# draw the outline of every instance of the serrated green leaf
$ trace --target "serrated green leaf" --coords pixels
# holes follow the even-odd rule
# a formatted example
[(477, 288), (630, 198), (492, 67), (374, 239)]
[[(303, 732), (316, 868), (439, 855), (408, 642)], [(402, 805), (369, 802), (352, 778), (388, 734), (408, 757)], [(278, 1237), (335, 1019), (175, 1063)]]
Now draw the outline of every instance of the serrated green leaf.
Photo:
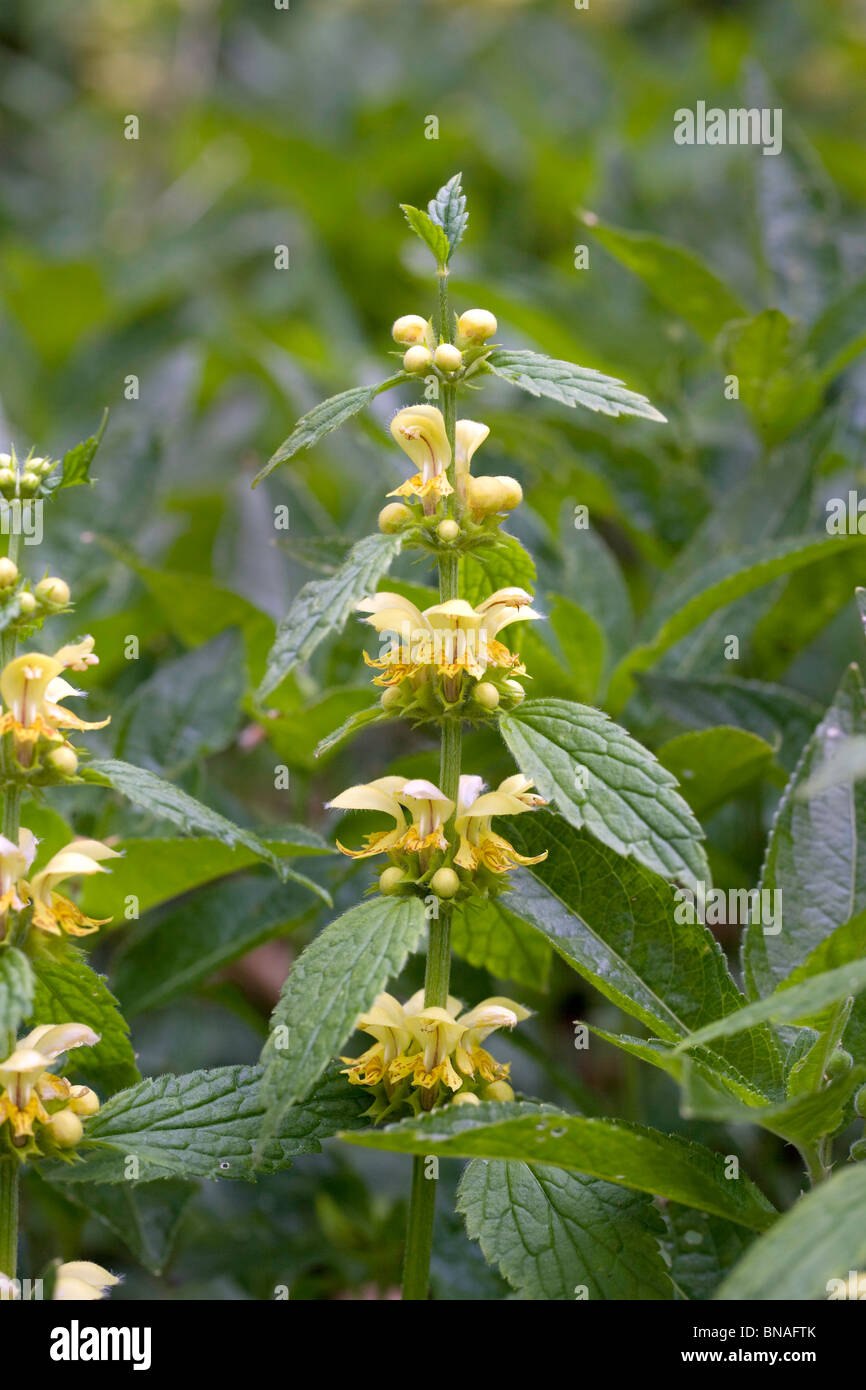
[(446, 267), (450, 254), (449, 240), (442, 226), (433, 221), (428, 214), (409, 204), (399, 204), (409, 226), (428, 248), (431, 252), (439, 267)]
[[(359, 1097), (340, 1075), (333, 1073), (322, 1080), (304, 1104), (288, 1109), (254, 1161), (265, 1112), (261, 1090), (262, 1068), (258, 1066), (228, 1066), (176, 1076), (166, 1075), (147, 1080), (113, 1097), (88, 1122), (79, 1152), (84, 1161), (72, 1165), (46, 1164), (43, 1175), (58, 1183), (149, 1181), (173, 1177), (252, 1180), (287, 1167), (296, 1155), (320, 1152), (322, 1141), (344, 1125), (357, 1123), (370, 1098)], [(130, 1172), (130, 1159), (137, 1160), (137, 1172)]]
[(636, 647), (623, 658), (612, 675), (607, 702), (614, 713), (622, 708), (632, 692), (637, 674), (648, 669), (674, 645), (718, 610), (784, 574), (836, 557), (840, 547), (863, 546), (866, 538), (858, 535), (823, 537), (809, 536), (770, 540), (736, 556), (724, 555), (697, 574), (689, 577), (650, 612), (645, 626), (655, 630), (650, 639)]
[(102, 441), (107, 424), (109, 412), (106, 407), (96, 433), (66, 452), (63, 457), (60, 474), (48, 478), (46, 490), (53, 491), (62, 488), (90, 483), (90, 467)]
[(31, 1016), (35, 983), (30, 964), (26, 956), (16, 947), (5, 945), (0, 950), (0, 1045), (5, 1034), (16, 1034), (22, 1019)]
[[(513, 874), (507, 908), (534, 926), (570, 965), (628, 1014), (641, 1020), (664, 1045), (677, 1042), (702, 1024), (738, 1011), (745, 1002), (729, 973), (722, 952), (709, 930), (698, 922), (676, 921), (677, 901), (669, 885), (644, 868), (597, 844), (548, 812), (537, 812), (511, 821), (506, 834), (521, 854), (533, 856), (547, 850), (547, 860)], [(749, 1103), (760, 1104), (784, 1094), (782, 1061), (769, 1030), (759, 1028), (736, 1042), (704, 1054), (702, 1060), (717, 1074), (717, 1083)], [(665, 1066), (677, 1078), (679, 1067)], [(665, 1059), (645, 1058), (663, 1066)]]
[(428, 213), (433, 223), (443, 228), (448, 243), (449, 255), (453, 253), (463, 236), (468, 222), (468, 214), (466, 210), (466, 198), (462, 191), (461, 182), (462, 175), (458, 172), (440, 188), (435, 196), (428, 204)]
[(810, 363), (803, 357), (799, 334), (791, 320), (777, 309), (766, 309), (753, 318), (729, 323), (724, 335), (723, 353), (727, 370), (736, 376), (740, 400), (749, 411), (763, 439), (769, 444), (777, 443), (811, 415), (820, 403), (822, 386), (811, 370)]
[(515, 1159), (561, 1167), (674, 1200), (724, 1217), (759, 1231), (774, 1222), (776, 1211), (745, 1174), (729, 1179), (725, 1159), (700, 1145), (649, 1128), (615, 1120), (571, 1116), (553, 1108), (526, 1103), (483, 1102), (477, 1107), (447, 1107), (388, 1126), (338, 1135), (347, 1142), (367, 1148), (394, 1152), (464, 1158)]
[(577, 1296), (594, 1300), (664, 1300), (672, 1298), (671, 1282), (660, 1249), (663, 1221), (649, 1198), (602, 1181), (548, 1165), (511, 1160), (504, 1162), (474, 1160), (466, 1167), (459, 1186), (457, 1208), (465, 1217), (468, 1236), (479, 1241), (487, 1262), (495, 1266), (524, 1299), (570, 1301)]
[(112, 787), (131, 802), (159, 820), (169, 821), (190, 835), (197, 833), (216, 840), (230, 848), (243, 847), (275, 869), (282, 879), (303, 884), (326, 902), (330, 903), (330, 896), (321, 886), (290, 868), (273, 850), (251, 831), (236, 825), (177, 787), (147, 770), (113, 759), (92, 762), (83, 772), (85, 780)]
[(516, 981), (535, 989), (546, 989), (548, 981), (552, 951), (540, 934), (509, 909), (505, 899), (468, 898), (456, 907), (452, 918), (451, 945), (454, 952), (473, 966), (486, 969), (496, 979)]
[(267, 1111), (263, 1125), (263, 1143), (275, 1134), (287, 1109), (302, 1099), (354, 1030), (357, 1017), (401, 970), (409, 953), (416, 948), (425, 928), (425, 914), (420, 898), (375, 897), (356, 905), (324, 929), (306, 949), (293, 966), (271, 1019), (270, 1036), (261, 1056), (265, 1067), (263, 1094)]
[(677, 1051), (687, 1050), (722, 1037), (729, 1037), (744, 1029), (766, 1022), (776, 1024), (805, 1020), (841, 999), (856, 995), (866, 988), (866, 960), (858, 960), (811, 977), (794, 986), (783, 988), (701, 1028), (677, 1045)]
[(330, 635), (341, 630), (361, 599), (374, 591), (402, 547), (402, 536), (398, 534), (373, 534), (356, 543), (341, 567), (333, 576), (308, 582), (296, 597), (286, 618), (279, 624), (274, 644), (268, 657), (266, 672), (258, 693), (259, 700), (264, 700), (297, 665), (308, 660), (319, 645)]
[(652, 674), (638, 675), (639, 684), (668, 715), (682, 724), (703, 729), (721, 725), (735, 726), (749, 731), (773, 747), (782, 766), (791, 772), (823, 712), (821, 706), (798, 691), (770, 683), (727, 677), (692, 677), (688, 679)]
[(634, 416), (664, 423), (667, 419), (643, 396), (630, 390), (620, 381), (597, 371), (530, 351), (494, 348), (485, 359), (485, 366), (497, 376), (536, 397), (546, 397), (568, 407), (580, 406), (612, 417)]
[(774, 758), (774, 748), (758, 736), (740, 729), (723, 727), (681, 734), (667, 742), (657, 750), (658, 761), (673, 774), (695, 815), (703, 819), (724, 802), (738, 795), (770, 771)]
[(866, 347), (866, 279), (861, 279), (858, 283), (848, 289), (828, 306), (811, 327), (804, 346), (806, 351), (812, 356), (823, 383), (828, 383), (855, 359)]
[(62, 1196), (100, 1221), (122, 1240), (133, 1255), (149, 1272), (158, 1277), (164, 1273), (170, 1260), (179, 1228), (189, 1203), (199, 1190), (197, 1184), (176, 1179), (167, 1179), (155, 1186), (124, 1182), (112, 1185), (92, 1183), (67, 1184)]
[[(159, 904), (211, 881), (257, 865), (262, 861), (259, 854), (242, 846), (231, 849), (218, 840), (207, 838), (147, 838), (120, 840), (114, 847), (123, 857), (112, 861), (111, 873), (94, 875), (85, 880), (80, 898), (86, 915), (98, 918), (114, 918), (115, 925), (123, 920), (127, 897), (135, 897), (139, 916)], [(333, 848), (312, 831), (300, 826), (289, 826), (284, 829), (280, 839), (266, 842), (273, 853), (282, 860), (298, 856), (333, 854)], [(73, 838), (70, 831), (55, 848)]]
[(87, 1025), (100, 1035), (100, 1041), (94, 1047), (80, 1047), (69, 1053), (70, 1065), (101, 1092), (112, 1093), (139, 1080), (139, 1073), (129, 1036), (129, 1028), (121, 1013), (117, 1000), (109, 990), (105, 977), (96, 973), (79, 953), (67, 947), (59, 954), (44, 948), (31, 961), (35, 982), (31, 1016), (33, 1026), (51, 1023), (79, 1022)]
[(536, 568), (532, 558), (517, 538), (500, 532), (496, 548), (479, 550), (467, 553), (460, 562), (460, 595), (474, 607), (502, 587), (521, 587), (531, 592), (534, 588), (536, 577)]
[(860, 673), (853, 666), (846, 674), (834, 700), (803, 753), (778, 806), (767, 850), (760, 886), (762, 891), (782, 893), (783, 930), (769, 936), (757, 922), (749, 925), (744, 935), (744, 975), (751, 998), (770, 994), (831, 932), (866, 906), (866, 878), (862, 848), (866, 835), (866, 783), (832, 786), (805, 801), (799, 798), (800, 789), (825, 765), (842, 739), (866, 733), (866, 704)]
[(729, 1124), (756, 1124), (796, 1145), (811, 1145), (824, 1136), (836, 1133), (844, 1125), (847, 1105), (853, 1093), (866, 1078), (866, 1067), (854, 1067), (847, 1074), (833, 1079), (820, 1088), (790, 1096), (783, 1100), (766, 1106), (757, 1107), (745, 1105), (729, 1094), (723, 1096), (716, 1087), (707, 1085), (703, 1071), (690, 1066), (685, 1069), (682, 1080), (683, 1092), (681, 1112), (686, 1118), (711, 1120)]
[(780, 1218), (773, 1230), (754, 1243), (723, 1283), (715, 1297), (725, 1301), (760, 1300), (823, 1300), (842, 1291), (851, 1273), (866, 1267), (866, 1224), (862, 1221), (866, 1198), (866, 1164), (859, 1164), (840, 1171), (800, 1199), (792, 1209)]
[(349, 716), (342, 725), (324, 738), (316, 745), (314, 756), (320, 758), (330, 755), (364, 729), (384, 721), (387, 717), (379, 702), (373, 707), (359, 711)]
[(407, 374), (402, 371), (373, 386), (351, 388), (323, 401), (298, 420), (291, 434), (280, 446), (253, 480), (254, 488), (262, 481), (281, 463), (289, 459), (301, 450), (310, 447), (358, 413), (378, 395), (408, 379)]
[(600, 243), (618, 260), (639, 277), (664, 308), (688, 322), (705, 341), (712, 343), (728, 320), (747, 318), (748, 311), (736, 295), (691, 250), (648, 233), (630, 231), (606, 225), (592, 215), (585, 218), (585, 224)]
[(219, 969), (266, 941), (290, 930), (310, 915), (311, 898), (292, 884), (275, 884), (272, 878), (243, 876), (210, 886), (158, 917), (156, 922), (144, 923), (117, 956), (113, 984), (128, 1017), (162, 1006), (181, 993), (191, 989)]
[(584, 827), (603, 843), (668, 878), (687, 883), (710, 878), (702, 841), (703, 833), (670, 772), (652, 754), (602, 712), (591, 707), (557, 699), (528, 700), (499, 720), (500, 731), (523, 774), (533, 779), (542, 795), (555, 802), (563, 816), (578, 829)]
[(674, 1203), (666, 1203), (663, 1214), (669, 1230), (669, 1236), (665, 1244), (670, 1260), (670, 1275), (675, 1286), (690, 1300), (706, 1300), (711, 1299), (724, 1277), (743, 1255), (755, 1237), (743, 1227), (714, 1216)]

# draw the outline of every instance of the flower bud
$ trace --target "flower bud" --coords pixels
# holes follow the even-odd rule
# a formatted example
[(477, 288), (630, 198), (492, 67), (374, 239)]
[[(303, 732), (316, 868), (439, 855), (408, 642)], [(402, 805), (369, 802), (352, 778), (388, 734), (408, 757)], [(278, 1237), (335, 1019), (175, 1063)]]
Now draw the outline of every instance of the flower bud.
[(430, 881), (430, 887), (434, 894), (441, 898), (450, 899), (456, 894), (460, 886), (460, 880), (456, 872), (448, 867), (442, 867), (435, 872)]
[(20, 475), (19, 483), (21, 492), (26, 495), (34, 492), (39, 488), (40, 479), (37, 473), (27, 469)]
[(408, 372), (420, 372), (426, 369), (432, 362), (432, 354), (428, 348), (421, 345), (410, 347), (404, 355), (403, 362), (404, 369)]
[(418, 315), (411, 314), (399, 317), (392, 326), (392, 336), (395, 342), (409, 346), (409, 345), (426, 344), (429, 325), (425, 319)]
[(437, 532), (440, 539), (446, 543), (451, 543), (457, 539), (460, 533), (460, 529), (458, 523), (450, 517), (438, 523)]
[(402, 503), (390, 503), (381, 509), (378, 518), (378, 525), (381, 532), (388, 533), (394, 533), (402, 529), (413, 520), (413, 514), (410, 508)]
[(467, 502), (471, 511), (479, 516), (491, 514), (502, 510), (501, 501), (503, 493), (499, 478), (487, 476), (473, 477), (469, 476), (466, 480)]
[(70, 1108), (65, 1108), (51, 1116), (48, 1124), (48, 1128), (55, 1143), (61, 1148), (74, 1148), (80, 1141), (83, 1135), (83, 1126), (81, 1121)]
[(853, 1058), (851, 1054), (842, 1048), (836, 1048), (828, 1060), (826, 1071), (829, 1077), (834, 1078), (845, 1075), (853, 1067)]
[(508, 476), (498, 476), (495, 481), (500, 484), (501, 490), (500, 502), (498, 510), (507, 511), (514, 510), (523, 501), (523, 492), (518, 480)]
[(6, 588), (15, 584), (18, 578), (19, 570), (13, 561), (7, 557), (2, 557), (0, 560), (0, 587)]
[(505, 679), (504, 686), (512, 700), (516, 703), (520, 703), (525, 697), (525, 691), (522, 685), (518, 681), (511, 679)]
[(481, 344), (496, 334), (498, 325), (495, 316), (488, 311), (481, 309), (472, 309), (463, 313), (458, 320), (458, 342)]
[(74, 750), (70, 745), (65, 744), (51, 751), (46, 760), (51, 768), (62, 775), (71, 777), (76, 773), (78, 766), (78, 759)]
[(866, 1085), (862, 1085), (856, 1093), (854, 1099), (854, 1109), (856, 1114), (862, 1118), (866, 1118)]
[(48, 576), (37, 584), (35, 591), (36, 598), (41, 602), (59, 606), (66, 606), (70, 600), (70, 589), (64, 580), (55, 576)]
[(14, 489), (16, 481), (16, 474), (14, 469), (7, 467), (0, 467), (0, 490)]
[(861, 1139), (852, 1142), (849, 1151), (849, 1158), (853, 1161), (863, 1161), (866, 1157), (866, 1139)]
[(476, 1105), (480, 1104), (478, 1097), (472, 1092), (461, 1090), (452, 1097), (450, 1105)]
[(491, 711), (495, 710), (500, 702), (500, 694), (494, 683), (483, 681), (476, 684), (473, 694), (475, 701), (485, 709)]
[(386, 895), (393, 894), (397, 889), (405, 880), (406, 876), (403, 870), (396, 866), (390, 866), (384, 870), (380, 876), (379, 883), (379, 889), (381, 893)]
[(451, 373), (459, 371), (463, 365), (463, 355), (459, 348), (449, 343), (442, 343), (436, 348), (433, 358), (435, 365), (444, 372)]
[(515, 1093), (510, 1085), (506, 1081), (499, 1080), (491, 1083), (485, 1087), (481, 1094), (483, 1099), (500, 1102), (505, 1102), (514, 1100)]
[(72, 1096), (69, 1107), (74, 1114), (87, 1116), (95, 1114), (100, 1108), (99, 1096), (91, 1089), (83, 1085), (72, 1087)]
[(380, 702), (384, 710), (391, 710), (401, 702), (401, 694), (398, 686), (389, 686), (383, 692)]
[(44, 476), (47, 472), (51, 471), (52, 466), (52, 462), (50, 458), (38, 457), (34, 457), (27, 460), (26, 466), (28, 470), (33, 472), (39, 476)]
[(26, 590), (21, 592), (18, 598), (20, 605), (20, 609), (22, 616), (30, 616), (36, 611), (37, 605), (36, 597), (29, 591)]

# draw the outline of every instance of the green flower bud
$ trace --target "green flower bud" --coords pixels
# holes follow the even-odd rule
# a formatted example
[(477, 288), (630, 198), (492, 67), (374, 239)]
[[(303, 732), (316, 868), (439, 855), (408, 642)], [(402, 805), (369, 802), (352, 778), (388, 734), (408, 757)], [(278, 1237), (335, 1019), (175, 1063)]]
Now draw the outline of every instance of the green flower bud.
[(837, 1048), (832, 1054), (827, 1063), (827, 1073), (829, 1077), (834, 1078), (845, 1075), (853, 1067), (853, 1058), (851, 1054), (842, 1048)]
[(36, 611), (37, 605), (37, 600), (31, 592), (25, 590), (20, 593), (19, 597), (20, 608), (22, 616), (30, 616)]
[(5, 491), (14, 489), (16, 481), (16, 474), (13, 469), (6, 467), (0, 467), (0, 490)]
[(500, 702), (500, 694), (495, 685), (490, 682), (483, 681), (476, 684), (473, 694), (475, 701), (487, 710), (492, 711), (496, 709)]
[(48, 576), (36, 585), (35, 593), (37, 600), (51, 605), (64, 606), (68, 604), (71, 596), (68, 584), (63, 580), (55, 576)]
[(481, 1094), (483, 1099), (501, 1102), (513, 1101), (515, 1093), (510, 1085), (504, 1081), (500, 1080), (491, 1083), (485, 1087)]
[(83, 1135), (83, 1126), (81, 1120), (68, 1108), (60, 1111), (51, 1116), (48, 1126), (55, 1143), (61, 1148), (74, 1148), (80, 1141)]
[(73, 748), (69, 745), (63, 745), (51, 751), (46, 760), (52, 769), (64, 776), (74, 776), (78, 767), (78, 758)]
[(866, 1118), (866, 1085), (862, 1085), (856, 1093), (854, 1099), (854, 1109), (857, 1115), (862, 1118)]
[(410, 508), (402, 503), (391, 503), (382, 508), (378, 516), (378, 525), (381, 532), (389, 534), (395, 533), (403, 528), (413, 520), (413, 514)]
[(476, 1105), (480, 1104), (478, 1096), (472, 1092), (461, 1090), (456, 1093), (452, 1098), (451, 1105)]
[(0, 560), (0, 587), (4, 588), (12, 586), (17, 582), (19, 572), (17, 567), (13, 561), (7, 557), (2, 557)]
[(392, 709), (401, 702), (401, 693), (398, 686), (389, 686), (383, 692), (380, 703), (383, 709), (388, 710)]
[(451, 543), (457, 539), (460, 533), (460, 529), (458, 523), (451, 518), (447, 518), (439, 523), (437, 527), (437, 533), (440, 539), (446, 543)]
[(442, 867), (435, 872), (430, 881), (430, 887), (434, 894), (441, 898), (450, 899), (456, 894), (460, 886), (460, 879), (456, 872), (449, 867)]
[(852, 1142), (849, 1151), (849, 1156), (852, 1161), (858, 1162), (866, 1159), (866, 1139), (861, 1139)]
[(459, 348), (449, 343), (442, 343), (436, 348), (433, 358), (435, 365), (442, 371), (450, 373), (459, 371), (463, 365), (463, 355)]
[(382, 894), (386, 895), (393, 894), (406, 879), (406, 876), (403, 870), (396, 866), (390, 866), (381, 873), (379, 881), (379, 889)]

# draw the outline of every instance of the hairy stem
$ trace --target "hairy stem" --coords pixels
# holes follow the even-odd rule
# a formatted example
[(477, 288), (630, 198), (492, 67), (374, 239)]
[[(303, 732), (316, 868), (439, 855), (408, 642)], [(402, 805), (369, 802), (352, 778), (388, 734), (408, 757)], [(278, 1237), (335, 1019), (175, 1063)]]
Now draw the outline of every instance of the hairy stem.
[[(425, 1174), (425, 1157), (419, 1156), (414, 1159), (403, 1281), (403, 1300), (424, 1300), (428, 1297), (429, 1269), (432, 1247), (437, 1180)], [(446, 1008), (449, 992), (451, 956), (450, 944), (452, 909), (450, 904), (438, 901), (438, 916), (431, 920), (425, 976), (425, 1005)], [(442, 725), (440, 760), (440, 789), (456, 805), (460, 779), (462, 726), (459, 720), (448, 718)], [(446, 602), (458, 597), (459, 579), (457, 554), (442, 554), (439, 558), (440, 602)], [(442, 411), (452, 456), (448, 479), (453, 487), (457, 385), (443, 385), (442, 390)], [(439, 330), (443, 340), (452, 341), (446, 274), (439, 272)], [(449, 511), (453, 510), (454, 493), (449, 498)]]
[(0, 1157), (0, 1273), (15, 1279), (17, 1272), (18, 1211), (19, 1205), (18, 1189), (19, 1173), (19, 1163), (14, 1157)]

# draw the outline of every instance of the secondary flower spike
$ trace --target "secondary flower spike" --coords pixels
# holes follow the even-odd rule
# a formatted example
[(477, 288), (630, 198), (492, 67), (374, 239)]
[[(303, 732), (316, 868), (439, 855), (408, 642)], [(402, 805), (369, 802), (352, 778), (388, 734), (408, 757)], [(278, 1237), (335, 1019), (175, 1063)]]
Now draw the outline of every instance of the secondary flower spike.
[(510, 1099), (514, 1095), (506, 1081), (510, 1066), (496, 1062), (482, 1044), (491, 1033), (502, 1028), (510, 1029), (531, 1015), (523, 1006), (505, 997), (490, 997), (465, 1013), (459, 1000), (449, 996), (446, 1008), (424, 1006), (424, 990), (419, 990), (403, 1006), (387, 992), (378, 996), (370, 1010), (360, 1016), (355, 1027), (374, 1037), (374, 1045), (357, 1058), (341, 1058), (347, 1064), (344, 1073), (352, 1084), (367, 1086), (376, 1096), (370, 1113), (378, 1120), (407, 1108), (415, 1113), (453, 1099)]
[[(22, 1147), (33, 1134), (34, 1122), (46, 1126), (55, 1143), (62, 1148), (73, 1147), (84, 1130), (77, 1115), (92, 1113), (94, 1108), (88, 1098), (94, 1095), (84, 1088), (73, 1088), (67, 1080), (49, 1070), (50, 1063), (73, 1048), (96, 1045), (100, 1036), (84, 1023), (71, 1023), (38, 1026), (19, 1042), (11, 1054), (0, 1063), (0, 1132), (9, 1121), (15, 1147)], [(45, 1107), (52, 1104), (51, 1114)]]

